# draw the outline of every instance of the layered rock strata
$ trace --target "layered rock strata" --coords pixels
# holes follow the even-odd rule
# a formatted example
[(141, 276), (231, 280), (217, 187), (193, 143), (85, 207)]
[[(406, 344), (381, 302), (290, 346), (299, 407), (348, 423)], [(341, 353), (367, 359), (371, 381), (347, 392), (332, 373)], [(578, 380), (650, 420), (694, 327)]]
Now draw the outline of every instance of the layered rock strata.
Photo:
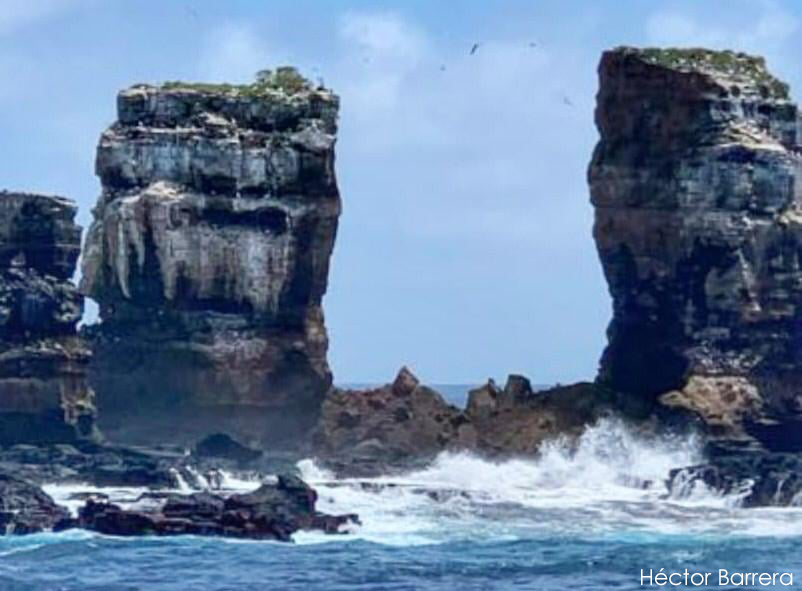
[(253, 447), (299, 439), (316, 420), (322, 398), (332, 382), (326, 358), (327, 338), (321, 306), (341, 206), (333, 168), (338, 96), (282, 70), (283, 77), (263, 77), (259, 83), (247, 86), (170, 84), (132, 87), (118, 95), (118, 120), (100, 137), (95, 168), (103, 187), (84, 249), (82, 291), (99, 303), (101, 323), (89, 331), (96, 351), (91, 377), (98, 395), (103, 432), (111, 439), (134, 443), (173, 442), (188, 445), (211, 433), (225, 433)]
[(94, 436), (94, 411), (93, 396), (86, 379), (86, 368), (90, 358), (89, 350), (77, 336), (76, 326), (83, 312), (83, 299), (71, 281), (80, 249), (81, 229), (74, 221), (77, 206), (71, 201), (58, 197), (19, 193), (1, 192), (0, 197), (0, 445), (31, 442), (67, 442)]
[[(600, 383), (624, 393), (648, 412), (660, 405), (692, 412), (715, 434), (734, 439), (773, 433), (773, 426), (799, 420), (802, 403), (802, 166), (797, 106), (789, 98), (788, 87), (768, 71), (762, 58), (731, 52), (618, 48), (604, 53), (599, 68), (600, 85), (595, 119), (601, 136), (589, 170), (591, 197), (595, 210), (594, 236), (613, 302), (613, 317), (608, 330), (609, 343), (601, 361)], [(802, 439), (797, 428), (774, 438), (778, 447), (801, 447)]]

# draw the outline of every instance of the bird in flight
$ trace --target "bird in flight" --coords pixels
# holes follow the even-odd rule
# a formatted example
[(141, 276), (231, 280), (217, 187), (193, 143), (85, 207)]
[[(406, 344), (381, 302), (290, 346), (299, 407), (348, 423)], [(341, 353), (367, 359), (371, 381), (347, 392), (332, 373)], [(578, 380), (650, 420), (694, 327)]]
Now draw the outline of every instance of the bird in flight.
[(470, 55), (474, 55), (480, 46), (480, 43), (474, 43), (472, 47), (471, 48), (469, 56)]

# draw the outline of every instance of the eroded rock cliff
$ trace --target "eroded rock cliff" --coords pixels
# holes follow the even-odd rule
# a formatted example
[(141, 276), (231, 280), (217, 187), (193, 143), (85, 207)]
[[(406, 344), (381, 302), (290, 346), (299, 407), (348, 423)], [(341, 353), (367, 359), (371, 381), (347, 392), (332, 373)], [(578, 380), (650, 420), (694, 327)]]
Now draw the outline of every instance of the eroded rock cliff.
[(600, 89), (597, 98), (596, 121), (601, 137), (588, 172), (595, 215), (594, 235), (613, 301), (613, 318), (608, 331), (609, 343), (601, 362), (599, 380), (653, 410), (655, 403), (693, 412), (715, 433), (735, 438), (799, 418), (802, 407), (802, 180), (798, 108), (789, 98), (787, 86), (769, 73), (762, 58), (731, 52), (618, 48), (604, 53), (599, 69)]
[(1, 192), (0, 197), (0, 445), (36, 442), (64, 442), (92, 436), (94, 432), (94, 412), (93, 395), (86, 382), (86, 368), (90, 357), (89, 350), (76, 334), (76, 327), (83, 311), (83, 298), (70, 280), (80, 251), (81, 229), (74, 221), (77, 208), (73, 202), (59, 197), (19, 193)]
[(84, 249), (82, 291), (99, 302), (101, 323), (90, 331), (97, 350), (91, 376), (98, 394), (103, 431), (112, 439), (139, 442), (168, 441), (188, 444), (210, 433), (227, 433), (246, 443), (262, 445), (298, 437), (316, 420), (320, 403), (332, 380), (326, 359), (327, 339), (321, 306), (341, 206), (333, 168), (338, 106), (337, 96), (285, 71), (249, 86), (166, 84), (159, 87), (135, 86), (118, 94), (118, 120), (100, 137), (95, 168), (103, 187)]

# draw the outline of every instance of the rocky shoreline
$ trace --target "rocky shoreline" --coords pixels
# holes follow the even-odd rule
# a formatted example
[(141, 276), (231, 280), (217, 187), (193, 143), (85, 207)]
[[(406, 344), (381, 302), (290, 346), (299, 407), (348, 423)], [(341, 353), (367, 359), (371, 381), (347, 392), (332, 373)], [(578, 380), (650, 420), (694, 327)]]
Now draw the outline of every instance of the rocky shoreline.
[[(600, 136), (588, 172), (597, 248), (614, 306), (607, 341), (596, 380), (535, 391), (525, 376), (511, 375), (502, 388), (491, 380), (470, 392), (465, 409), (453, 406), (404, 367), (390, 384), (361, 391), (333, 388), (322, 307), (341, 206), (334, 168), (339, 97), (284, 67), (244, 86), (175, 83), (133, 86), (118, 95), (118, 119), (99, 139), (96, 168), (103, 187), (82, 251), (74, 203), (62, 197), (0, 192), (0, 532), (19, 534), (78, 528), (114, 535), (212, 535), (290, 541), (295, 531), (312, 529), (335, 534), (359, 518), (318, 513), (315, 491), (292, 474), (296, 461), (312, 456), (338, 477), (365, 478), (408, 471), (428, 465), (443, 452), (465, 452), (495, 461), (536, 457), (544, 443), (559, 438), (569, 445), (603, 417), (617, 416), (642, 433), (698, 432), (707, 440), (706, 462), (672, 471), (664, 484), (667, 494), (681, 496), (697, 485), (738, 498), (744, 507), (802, 504), (802, 233), (802, 119), (785, 86), (768, 71), (763, 59), (729, 51), (617, 48), (601, 56), (596, 116)], [(149, 489), (131, 508), (89, 494), (73, 516), (39, 488), (54, 482)], [(222, 470), (255, 475), (254, 492), (239, 495), (214, 489)], [(99, 301), (101, 322), (78, 331), (84, 295)], [(81, 290), (70, 281), (82, 252)]]

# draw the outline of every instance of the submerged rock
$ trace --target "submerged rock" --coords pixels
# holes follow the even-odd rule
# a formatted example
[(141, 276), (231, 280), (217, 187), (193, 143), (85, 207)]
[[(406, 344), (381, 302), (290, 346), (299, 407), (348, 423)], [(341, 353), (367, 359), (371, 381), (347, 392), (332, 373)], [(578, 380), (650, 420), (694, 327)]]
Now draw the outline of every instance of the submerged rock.
[(621, 48), (604, 53), (599, 69), (600, 89), (597, 98), (596, 121), (601, 137), (588, 172), (595, 215), (594, 235), (613, 301), (613, 317), (608, 331), (609, 343), (601, 361), (600, 382), (627, 395), (631, 403), (646, 413), (658, 405), (695, 414), (714, 435), (735, 439), (747, 437), (746, 424), (797, 420), (802, 409), (802, 179), (798, 109), (789, 98), (787, 86), (769, 73), (762, 58), (731, 52)]
[(109, 535), (128, 536), (154, 535), (159, 536), (184, 535), (223, 536), (229, 537), (291, 541), (291, 535), (300, 530), (319, 530), (331, 534), (339, 533), (342, 527), (350, 523), (359, 523), (356, 515), (333, 516), (316, 511), (317, 493), (304, 482), (294, 476), (280, 476), (275, 484), (264, 484), (254, 492), (226, 497), (207, 493), (197, 493), (189, 495), (170, 495), (160, 507), (140, 510), (124, 509), (111, 503), (88, 500), (76, 520), (60, 522), (59, 529), (78, 527)]
[(72, 201), (60, 197), (19, 193), (0, 192), (0, 446), (28, 442), (66, 442), (94, 436), (94, 398), (86, 380), (86, 368), (90, 358), (89, 350), (75, 332), (83, 310), (83, 298), (71, 282), (80, 248), (81, 228), (74, 221), (77, 208)]
[(287, 84), (284, 76), (279, 83), (268, 82), (242, 87), (169, 83), (160, 87), (135, 86), (118, 94), (118, 121), (100, 136), (96, 168), (103, 187), (85, 245), (81, 289), (99, 303), (101, 323), (88, 331), (96, 352), (90, 374), (99, 397), (101, 428), (110, 439), (132, 443), (172, 442), (188, 445), (211, 433), (226, 433), (253, 447), (299, 440), (314, 423), (332, 379), (326, 358), (327, 338), (321, 307), (341, 204), (333, 170), (338, 96), (295, 77)]

